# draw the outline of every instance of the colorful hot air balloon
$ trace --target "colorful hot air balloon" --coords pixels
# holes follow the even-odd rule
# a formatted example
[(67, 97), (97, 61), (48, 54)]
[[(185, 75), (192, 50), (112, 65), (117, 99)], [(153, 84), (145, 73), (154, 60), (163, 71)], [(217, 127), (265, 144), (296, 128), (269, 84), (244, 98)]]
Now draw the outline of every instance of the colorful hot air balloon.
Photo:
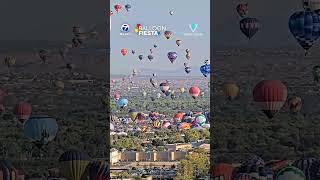
[(244, 18), (248, 13), (248, 3), (242, 3), (238, 4), (236, 8), (238, 15), (242, 18)]
[(288, 166), (282, 169), (278, 172), (277, 171), (276, 177), (275, 175), (276, 180), (306, 180), (306, 178), (303, 172), (299, 169), (295, 167), (291, 166)]
[(87, 167), (90, 162), (90, 158), (87, 153), (74, 150), (70, 150), (65, 152), (60, 156), (59, 160), (60, 164), (60, 170), (63, 174), (66, 179), (71, 180), (80, 180), (85, 177), (85, 172)]
[(89, 179), (92, 180), (108, 180), (110, 179), (109, 170), (109, 163), (107, 162), (98, 161), (94, 161), (89, 164)]
[(125, 48), (121, 49), (121, 53), (124, 57), (127, 53), (127, 49), (123, 49)]
[(176, 52), (169, 52), (167, 55), (167, 56), (171, 63), (175, 63), (173, 62), (177, 59), (178, 55)]
[(154, 121), (153, 123), (153, 127), (156, 128), (160, 128), (161, 126), (161, 122), (159, 121)]
[(31, 117), (25, 122), (24, 127), (24, 133), (36, 146), (40, 148), (44, 145), (46, 145), (50, 142), (55, 138), (58, 131), (58, 125), (55, 119), (48, 116), (33, 116), (35, 117)]
[(200, 68), (200, 72), (204, 75), (202, 76), (206, 77), (211, 73), (211, 69), (210, 64), (204, 64), (206, 65), (202, 65)]
[(20, 102), (18, 103), (17, 103), (14, 109), (15, 114), (19, 122), (23, 125), (26, 120), (28, 120), (30, 116), (32, 111), (32, 107), (30, 103), (26, 102)]
[(302, 99), (299, 97), (292, 97), (291, 99), (290, 97), (288, 104), (289, 104), (289, 108), (292, 113), (296, 113), (300, 111), (302, 107)]
[(176, 40), (177, 47), (178, 46), (180, 46), (182, 42), (181, 40)]
[(191, 54), (189, 53), (186, 54), (186, 59), (189, 60), (191, 59)]
[(189, 89), (189, 94), (195, 99), (199, 96), (200, 92), (200, 89), (196, 86), (194, 86)]
[(123, 108), (127, 106), (128, 104), (128, 100), (124, 98), (122, 98), (118, 100), (117, 103), (118, 107)]
[(164, 82), (160, 84), (160, 89), (163, 93), (167, 92), (170, 88), (170, 87), (169, 83), (165, 82)]
[(148, 55), (148, 59), (151, 61), (155, 58), (151, 55)]
[(315, 66), (313, 67), (313, 71), (312, 74), (313, 72), (313, 77), (315, 82), (320, 82), (320, 66)]
[(205, 115), (201, 114), (200, 114), (196, 116), (194, 122), (195, 120), (195, 123), (201, 126), (202, 126), (206, 123), (206, 119)]
[(302, 0), (303, 6), (304, 9), (307, 10), (314, 10), (312, 11), (320, 9), (320, 1), (318, 0)]
[(114, 7), (114, 9), (115, 9), (117, 13), (121, 11), (122, 10), (122, 6), (120, 4), (116, 4)]
[(172, 35), (172, 32), (170, 31), (166, 31), (165, 30), (164, 35), (166, 39), (170, 39)]
[(231, 164), (221, 163), (213, 166), (212, 175), (213, 180), (223, 179), (224, 180), (232, 180), (232, 177), (234, 168)]
[(251, 39), (258, 31), (260, 27), (260, 21), (259, 23), (258, 19), (254, 18), (248, 18), (250, 17), (246, 18), (245, 18), (240, 21), (240, 29), (245, 36), (249, 39)]
[(138, 113), (136, 110), (132, 109), (130, 109), (129, 112), (129, 116), (132, 121), (135, 121), (137, 117)]
[(232, 83), (227, 83), (229, 84), (225, 84), (223, 87), (223, 91), (226, 96), (229, 100), (232, 100), (237, 97), (239, 92), (239, 88), (236, 84)]
[(19, 179), (19, 175), (17, 169), (7, 160), (1, 160), (0, 163), (0, 179), (3, 180), (17, 180)]
[(291, 16), (289, 20), (289, 28), (291, 32), (294, 37), (305, 51), (305, 55), (307, 55), (308, 51), (312, 46), (315, 41), (319, 38), (320, 32), (320, 19), (319, 15), (315, 12), (310, 10), (305, 10), (307, 11), (300, 11), (296, 12), (292, 15)]
[(276, 80), (263, 80), (256, 85), (253, 91), (253, 96), (254, 100), (258, 106), (259, 106), (269, 119), (273, 118), (276, 113), (281, 109), (285, 102), (287, 98), (287, 89), (285, 85), (280, 81)]
[(312, 171), (312, 168), (311, 168), (314, 163), (317, 162), (317, 159), (312, 157), (304, 157), (306, 158), (302, 158), (294, 162), (292, 165), (293, 166), (300, 169), (304, 174), (306, 178), (306, 180), (310, 180), (317, 179), (311, 175), (313, 175), (311, 171)]

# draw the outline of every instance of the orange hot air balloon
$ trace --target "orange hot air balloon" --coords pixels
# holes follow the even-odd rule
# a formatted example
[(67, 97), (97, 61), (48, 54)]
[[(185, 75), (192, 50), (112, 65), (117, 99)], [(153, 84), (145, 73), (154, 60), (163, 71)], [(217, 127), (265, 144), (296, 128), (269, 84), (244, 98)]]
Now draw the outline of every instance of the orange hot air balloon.
[(179, 122), (183, 119), (184, 113), (180, 112), (178, 114), (177, 112), (174, 116), (174, 120)]
[(195, 99), (199, 96), (200, 92), (200, 89), (196, 86), (194, 86), (189, 89), (189, 94)]
[(128, 51), (126, 50), (128, 49), (123, 49), (125, 48), (121, 49), (121, 53), (124, 57), (126, 55)]
[(232, 178), (233, 173), (234, 169), (234, 168), (231, 164), (221, 163), (213, 166), (212, 174), (212, 178), (215, 179), (231, 180)]
[(31, 114), (32, 110), (31, 104), (30, 104), (27, 102), (18, 102), (20, 103), (16, 104), (14, 111), (16, 115), (17, 118), (21, 124), (24, 124), (25, 121), (28, 120)]
[(269, 119), (273, 118), (276, 113), (281, 109), (285, 102), (287, 98), (287, 89), (286, 87), (281, 81), (277, 80), (263, 80), (256, 85), (253, 91), (253, 97), (255, 102), (261, 109), (266, 115)]

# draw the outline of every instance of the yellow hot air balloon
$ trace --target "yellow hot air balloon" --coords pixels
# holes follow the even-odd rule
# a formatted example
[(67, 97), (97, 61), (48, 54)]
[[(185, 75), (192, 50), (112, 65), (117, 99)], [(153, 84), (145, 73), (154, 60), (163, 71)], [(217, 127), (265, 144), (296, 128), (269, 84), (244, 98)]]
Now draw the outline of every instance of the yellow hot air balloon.
[(90, 157), (85, 152), (81, 152), (74, 150), (69, 150), (62, 154), (59, 159), (60, 165), (60, 169), (66, 179), (71, 180), (81, 180), (83, 177), (85, 173), (87, 167), (90, 162)]
[(129, 113), (129, 118), (133, 121), (135, 121), (139, 112), (138, 112), (134, 110), (130, 110)]
[(155, 121), (153, 124), (154, 129), (155, 128), (159, 128), (161, 126), (161, 122), (159, 121)]
[(239, 91), (239, 87), (234, 83), (227, 83), (229, 84), (225, 84), (223, 87), (223, 91), (225, 95), (226, 95), (229, 100), (232, 100), (238, 96)]

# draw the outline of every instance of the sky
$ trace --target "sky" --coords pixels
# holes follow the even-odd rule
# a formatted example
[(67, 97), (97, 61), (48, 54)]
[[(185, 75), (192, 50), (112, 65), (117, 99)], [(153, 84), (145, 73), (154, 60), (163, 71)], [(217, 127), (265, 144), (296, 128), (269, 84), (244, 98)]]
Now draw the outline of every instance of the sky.
[[(199, 69), (205, 60), (210, 58), (210, 0), (202, 0), (201, 4), (201, 8), (194, 8), (199, 6), (199, 1), (188, 1), (188, 3), (184, 0), (161, 0), (163, 1), (147, 0), (132, 1), (124, 0), (112, 0), (110, 6), (114, 13), (111, 17), (112, 28), (110, 36), (111, 57), (110, 61), (111, 67), (111, 74), (126, 74), (131, 73), (133, 69), (141, 70), (142, 69), (154, 70), (155, 73), (162, 71), (179, 71), (184, 72), (184, 67), (183, 63), (187, 61), (185, 49), (190, 49), (191, 59), (189, 63), (194, 69), (196, 75), (201, 75)], [(136, 23), (151, 25), (165, 25), (167, 29), (173, 32), (172, 39), (168, 40), (163, 35), (154, 37), (146, 36), (139, 36), (133, 33), (129, 36), (120, 36), (120, 26), (125, 23), (131, 24), (132, 31)], [(196, 32), (204, 34), (200, 37), (191, 36), (191, 37), (184, 36), (184, 33), (191, 33), (189, 26), (192, 22), (198, 24)], [(128, 12), (124, 9), (118, 13), (113, 9), (115, 4), (119, 4), (126, 5), (128, 2), (132, 7)], [(178, 53), (178, 57), (174, 64), (171, 64), (167, 57), (168, 51), (174, 51)], [(151, 62), (146, 58), (150, 53), (149, 48), (153, 49), (154, 60)], [(122, 57), (121, 50), (122, 48), (128, 49), (128, 54)], [(183, 40), (180, 48), (176, 44), (177, 39)], [(141, 61), (137, 58), (140, 54), (144, 55), (145, 59)], [(135, 50), (136, 53), (133, 55), (130, 50)], [(175, 12), (171, 17), (170, 11)], [(155, 43), (159, 47), (153, 48)]]

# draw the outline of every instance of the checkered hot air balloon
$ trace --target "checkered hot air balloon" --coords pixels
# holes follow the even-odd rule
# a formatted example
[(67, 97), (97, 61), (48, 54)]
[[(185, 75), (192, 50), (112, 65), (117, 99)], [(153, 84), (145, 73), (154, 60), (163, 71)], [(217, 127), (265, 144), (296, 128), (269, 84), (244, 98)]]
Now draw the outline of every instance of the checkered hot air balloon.
[(245, 36), (249, 39), (250, 39), (258, 32), (260, 27), (260, 23), (258, 19), (254, 18), (247, 17), (247, 18), (242, 19), (240, 22), (240, 29)]
[(306, 51), (305, 55), (307, 55), (307, 51), (311, 48), (314, 42), (319, 38), (320, 34), (320, 19), (319, 15), (315, 12), (308, 9), (305, 11), (300, 11), (296, 12), (292, 15), (291, 16), (289, 20), (289, 27), (290, 31), (294, 37), (298, 42), (302, 48)]

